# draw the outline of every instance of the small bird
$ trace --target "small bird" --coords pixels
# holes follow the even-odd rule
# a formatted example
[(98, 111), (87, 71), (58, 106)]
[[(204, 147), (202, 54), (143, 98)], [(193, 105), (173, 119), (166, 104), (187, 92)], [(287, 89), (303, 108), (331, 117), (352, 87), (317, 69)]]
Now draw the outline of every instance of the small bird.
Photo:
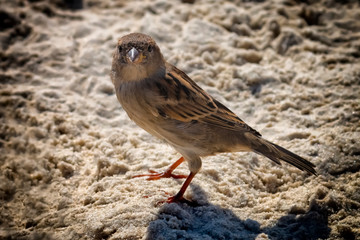
[[(123, 108), (134, 122), (148, 132), (166, 142), (183, 156), (173, 164), (164, 172), (158, 172), (152, 171), (148, 174), (138, 175), (133, 177), (148, 176), (148, 180), (155, 180), (166, 177), (182, 178), (186, 179), (179, 192), (167, 200), (168, 203), (175, 202), (188, 202), (183, 196), (187, 188), (194, 177), (199, 171), (202, 165), (201, 157), (212, 155), (223, 152), (251, 151), (266, 156), (279, 165), (281, 160), (309, 173), (316, 175), (315, 165), (301, 157), (281, 147), (262, 138), (261, 134), (249, 126), (225, 106), (207, 93), (182, 71), (165, 61), (157, 44), (150, 36), (140, 33), (131, 33), (120, 38), (114, 51), (111, 72), (111, 79), (114, 85), (117, 98)], [(185, 160), (188, 164), (190, 172), (189, 176), (173, 174), (173, 170)]]

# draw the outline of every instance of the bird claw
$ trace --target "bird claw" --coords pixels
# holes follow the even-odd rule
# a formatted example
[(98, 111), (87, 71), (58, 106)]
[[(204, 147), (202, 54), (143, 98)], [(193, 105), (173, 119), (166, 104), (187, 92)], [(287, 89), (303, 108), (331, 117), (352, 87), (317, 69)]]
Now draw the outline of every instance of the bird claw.
[(162, 172), (158, 172), (153, 170), (149, 170), (149, 174), (143, 174), (132, 176), (132, 178), (143, 177), (149, 177), (145, 180), (158, 180), (162, 178), (172, 178), (176, 179), (187, 178), (187, 176), (185, 175), (177, 174), (173, 174), (172, 171), (167, 171), (169, 170)]
[(175, 196), (169, 197), (166, 201), (166, 203), (170, 204), (171, 203), (184, 203), (190, 206), (195, 207), (196, 207), (200, 205), (196, 202), (188, 200), (182, 196), (180, 197), (176, 196), (178, 195), (173, 195)]
[(185, 198), (181, 196), (182, 197), (178, 197), (177, 195), (176, 195), (169, 197), (166, 201), (166, 203), (170, 203), (185, 202), (189, 202), (189, 201), (185, 199)]

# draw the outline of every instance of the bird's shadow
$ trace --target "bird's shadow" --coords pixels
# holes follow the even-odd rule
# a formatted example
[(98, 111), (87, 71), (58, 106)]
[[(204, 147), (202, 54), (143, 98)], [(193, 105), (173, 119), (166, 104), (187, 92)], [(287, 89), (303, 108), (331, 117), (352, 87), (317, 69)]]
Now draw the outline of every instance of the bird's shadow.
[[(195, 206), (190, 206), (185, 203), (178, 203), (166, 204), (161, 207), (155, 219), (150, 224), (147, 231), (146, 239), (164, 239), (168, 240), (177, 239), (235, 239), (256, 239), (259, 234), (265, 233), (269, 239), (325, 239), (329, 236), (330, 230), (328, 226), (328, 213), (319, 206), (313, 205), (308, 212), (300, 214), (288, 214), (278, 219), (274, 226), (261, 227), (260, 223), (251, 219), (247, 219), (243, 220), (234, 214), (231, 210), (214, 205), (208, 202), (204, 191), (198, 185), (191, 185), (197, 195), (200, 194), (201, 203)], [(262, 239), (267, 239), (265, 235)]]

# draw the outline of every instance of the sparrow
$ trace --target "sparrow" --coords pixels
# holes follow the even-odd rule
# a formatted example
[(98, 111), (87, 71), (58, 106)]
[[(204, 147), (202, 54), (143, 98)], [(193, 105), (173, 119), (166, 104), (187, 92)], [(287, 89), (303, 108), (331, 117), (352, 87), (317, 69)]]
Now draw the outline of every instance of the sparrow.
[[(224, 152), (248, 151), (263, 155), (278, 164), (284, 161), (298, 168), (311, 174), (317, 175), (314, 164), (282, 147), (263, 139), (260, 133), (249, 126), (224, 105), (211, 96), (200, 87), (185, 73), (164, 60), (163, 56), (157, 44), (150, 36), (140, 33), (131, 33), (120, 38), (114, 51), (110, 76), (115, 89), (117, 98), (131, 120), (146, 131), (170, 145), (183, 156), (163, 172), (152, 171), (148, 174), (137, 175), (133, 177), (147, 176), (149, 180), (155, 180), (166, 177), (181, 178), (186, 178), (179, 192), (167, 200), (167, 203), (187, 201), (183, 196), (187, 188), (194, 177), (199, 171), (202, 165), (201, 157), (208, 156)], [(183, 162), (187, 161), (190, 172), (189, 176), (173, 174), (173, 170)]]

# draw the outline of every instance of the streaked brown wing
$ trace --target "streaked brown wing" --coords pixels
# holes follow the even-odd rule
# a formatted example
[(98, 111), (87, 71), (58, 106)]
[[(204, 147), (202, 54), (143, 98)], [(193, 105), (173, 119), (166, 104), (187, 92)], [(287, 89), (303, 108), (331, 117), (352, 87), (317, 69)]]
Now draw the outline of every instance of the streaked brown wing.
[(204, 122), (215, 126), (236, 131), (246, 130), (255, 134), (255, 135), (262, 136), (258, 132), (250, 127), (225, 106), (213, 98), (202, 89), (183, 72), (168, 63), (167, 68), (168, 71), (165, 78), (165, 82), (162, 84), (158, 82), (156, 83), (159, 93), (163, 98), (163, 100), (157, 107), (157, 113), (163, 117), (174, 119), (185, 122), (195, 121)]

